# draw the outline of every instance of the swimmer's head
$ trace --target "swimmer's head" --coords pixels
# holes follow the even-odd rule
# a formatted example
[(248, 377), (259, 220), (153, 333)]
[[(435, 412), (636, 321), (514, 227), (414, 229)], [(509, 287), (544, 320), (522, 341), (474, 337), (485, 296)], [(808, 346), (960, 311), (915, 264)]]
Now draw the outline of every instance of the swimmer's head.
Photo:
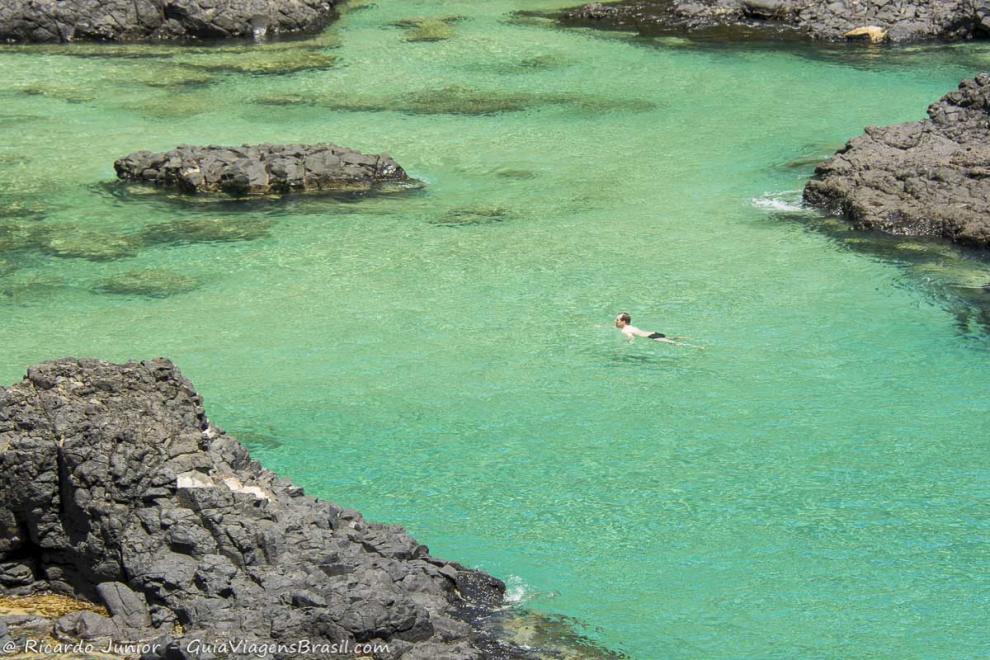
[(615, 326), (619, 328), (625, 327), (631, 323), (631, 316), (627, 313), (624, 312), (617, 315), (615, 319)]

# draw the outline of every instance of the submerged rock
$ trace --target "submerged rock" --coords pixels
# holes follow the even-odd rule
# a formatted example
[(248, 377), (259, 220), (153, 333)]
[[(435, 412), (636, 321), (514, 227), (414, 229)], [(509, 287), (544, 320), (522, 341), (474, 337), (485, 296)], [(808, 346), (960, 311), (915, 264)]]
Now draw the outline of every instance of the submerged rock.
[[(54, 297), (67, 292), (68, 288), (63, 280), (56, 278), (50, 278), (39, 276), (18, 279), (16, 274), (7, 279), (14, 281), (5, 281), (0, 284), (0, 302), (7, 304), (23, 306), (50, 304), (50, 300)], [(2, 447), (2, 440), (0, 440), (0, 447)]]
[(336, 0), (78, 0), (51, 2), (40, 2), (36, 0), (8, 0), (0, 5), (0, 41), (15, 42), (67, 42), (75, 40), (110, 41), (130, 41), (156, 39), (179, 39), (249, 37), (273, 33), (309, 32), (322, 28), (334, 18)]
[(67, 227), (58, 228), (49, 226), (45, 228), (46, 240), (40, 246), (42, 251), (57, 257), (86, 259), (92, 261), (108, 261), (135, 256), (141, 244), (135, 237), (96, 231), (80, 230)]
[(533, 170), (518, 168), (499, 168), (494, 171), (494, 175), (500, 178), (519, 180), (527, 180), (537, 178), (538, 174)]
[(377, 184), (408, 181), (408, 175), (389, 155), (368, 155), (331, 144), (301, 145), (263, 145), (232, 147), (211, 147), (181, 146), (169, 152), (157, 153), (146, 151), (135, 152), (114, 163), (118, 177), (127, 181), (143, 182), (188, 193), (208, 193), (221, 192), (233, 195), (263, 195), (296, 192), (369, 190)]
[(47, 209), (45, 203), (32, 200), (18, 199), (17, 198), (10, 200), (0, 198), (0, 223), (9, 218), (43, 218)]
[(445, 226), (469, 226), (484, 225), (502, 222), (511, 218), (513, 214), (507, 208), (496, 206), (469, 206), (455, 208), (448, 211), (430, 223)]
[(565, 24), (594, 26), (637, 31), (649, 35), (665, 35), (681, 33), (697, 33), (723, 40), (757, 37), (785, 37), (801, 36), (828, 41), (861, 40), (871, 43), (886, 41), (961, 40), (986, 36), (990, 31), (990, 3), (985, 0), (625, 0), (612, 4), (591, 3), (563, 13), (560, 18)]
[(337, 111), (370, 112), (398, 112), (414, 115), (446, 114), (480, 116), (522, 111), (544, 103), (537, 95), (521, 93), (489, 91), (461, 86), (454, 85), (441, 88), (420, 90), (400, 95), (373, 97), (342, 97), (338, 95), (294, 94), (270, 95), (257, 98), (256, 103), (263, 105), (289, 106), (296, 105), (311, 105)]
[(69, 84), (70, 85), (46, 83), (33, 83), (15, 88), (19, 93), (31, 96), (40, 96), (57, 99), (70, 103), (86, 103), (94, 101), (97, 97), (93, 92), (93, 90)]
[(460, 86), (449, 86), (444, 88), (424, 90), (410, 93), (397, 99), (396, 108), (408, 114), (450, 114), (483, 115), (525, 110), (528, 106), (540, 104), (536, 97), (521, 93), (496, 93)]
[(130, 67), (127, 73), (127, 83), (137, 83), (148, 87), (180, 90), (184, 88), (197, 87), (203, 87), (214, 83), (216, 79), (211, 73), (184, 66), (178, 66), (170, 62), (166, 62), (153, 66), (140, 66)]
[(202, 58), (190, 58), (186, 66), (205, 71), (219, 73), (231, 73), (261, 75), (283, 75), (302, 71), (326, 69), (335, 66), (336, 57), (315, 50), (303, 49), (288, 50), (290, 49), (273, 50), (260, 47), (245, 53), (226, 53), (222, 50)]
[(217, 110), (217, 104), (199, 94), (189, 93), (170, 93), (155, 96), (144, 100), (124, 105), (125, 109), (150, 117), (165, 119), (173, 119), (189, 117)]
[(96, 289), (102, 293), (163, 298), (192, 291), (198, 288), (201, 283), (195, 278), (173, 271), (165, 269), (149, 269), (132, 271), (104, 279)]
[(404, 40), (412, 42), (428, 42), (445, 40), (453, 37), (455, 33), (452, 25), (464, 19), (460, 16), (447, 16), (443, 17), (426, 17), (406, 19), (393, 23), (394, 26), (408, 30)]
[(51, 231), (48, 225), (37, 220), (15, 218), (6, 220), (0, 219), (0, 252), (6, 252), (29, 249), (42, 249), (48, 242), (51, 236)]
[[(105, 605), (105, 614), (85, 609), (63, 614), (53, 625), (58, 639), (154, 640), (156, 648), (143, 658), (185, 657), (180, 648), (191, 640), (328, 644), (371, 642), (389, 646), (379, 658), (521, 658), (530, 655), (521, 648), (495, 639), (481, 625), (503, 605), (504, 584), (491, 576), (437, 558), (398, 527), (368, 523), (357, 513), (304, 495), (304, 491), (261, 467), (238, 442), (208, 421), (200, 396), (171, 363), (163, 359), (119, 365), (93, 360), (65, 359), (32, 367), (24, 381), (0, 390), (0, 558), (6, 573), (22, 576), (13, 584), (0, 582), (0, 597), (51, 591)], [(337, 657), (335, 653), (316, 651), (313, 657)]]
[(990, 75), (982, 74), (974, 79), (963, 81), (958, 89), (929, 107), (927, 120), (884, 127), (868, 127), (864, 135), (853, 139), (831, 159), (817, 168), (814, 177), (805, 187), (803, 199), (811, 205), (843, 216), (859, 228), (879, 230), (894, 234), (942, 237), (956, 242), (985, 248), (990, 246)]

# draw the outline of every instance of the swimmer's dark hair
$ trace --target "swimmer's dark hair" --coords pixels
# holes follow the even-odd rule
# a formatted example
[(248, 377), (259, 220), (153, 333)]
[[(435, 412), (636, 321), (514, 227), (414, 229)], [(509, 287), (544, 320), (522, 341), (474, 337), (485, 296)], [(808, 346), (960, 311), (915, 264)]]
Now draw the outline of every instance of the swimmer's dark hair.
[(616, 316), (617, 320), (620, 320), (626, 323), (631, 323), (631, 317), (628, 313), (624, 312)]

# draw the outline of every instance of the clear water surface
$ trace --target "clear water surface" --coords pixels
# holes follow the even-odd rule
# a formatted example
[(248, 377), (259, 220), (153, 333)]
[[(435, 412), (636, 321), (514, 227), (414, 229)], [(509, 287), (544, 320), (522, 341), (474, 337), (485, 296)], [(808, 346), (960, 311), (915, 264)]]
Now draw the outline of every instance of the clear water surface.
[[(556, 28), (512, 15), (516, 9), (550, 9), (561, 2), (385, 0), (349, 13), (330, 30), (334, 66), (279, 75), (203, 69), (221, 51), (196, 58), (138, 46), (115, 58), (49, 49), (3, 49), (0, 73), (0, 382), (13, 383), (31, 363), (67, 355), (122, 359), (170, 356), (201, 391), (215, 421), (243, 439), (264, 463), (324, 497), (407, 527), (436, 553), (508, 578), (530, 607), (582, 620), (591, 636), (634, 657), (972, 657), (989, 655), (990, 555), (988, 544), (990, 356), (985, 331), (967, 324), (933, 281), (972, 289), (988, 274), (985, 266), (938, 257), (917, 268), (866, 252), (752, 203), (799, 190), (809, 170), (786, 162), (829, 153), (865, 126), (921, 118), (928, 103), (990, 63), (990, 50), (980, 46), (846, 53), (725, 47)], [(346, 200), (302, 198), (260, 203), (182, 203), (107, 187), (114, 159), (135, 149), (262, 141), (327, 141), (392, 155), (427, 186), (420, 192)], [(620, 341), (609, 321), (625, 310), (643, 327), (692, 337), (705, 351)], [(459, 15), (447, 40), (417, 43), (397, 19)], [(114, 294), (133, 272), (146, 273), (153, 288)]]

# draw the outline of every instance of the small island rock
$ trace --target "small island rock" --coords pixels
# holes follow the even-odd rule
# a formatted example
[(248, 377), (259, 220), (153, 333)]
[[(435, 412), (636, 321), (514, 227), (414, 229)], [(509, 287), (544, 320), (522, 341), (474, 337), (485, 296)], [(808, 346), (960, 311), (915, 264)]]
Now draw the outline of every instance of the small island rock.
[(236, 147), (208, 146), (180, 146), (168, 152), (138, 151), (113, 163), (118, 177), (126, 181), (141, 182), (189, 193), (212, 193), (221, 192), (233, 195), (262, 195), (298, 192), (367, 190), (378, 184), (404, 182), (410, 180), (404, 170), (388, 155), (369, 155), (331, 144), (299, 145), (279, 145), (264, 144)]

